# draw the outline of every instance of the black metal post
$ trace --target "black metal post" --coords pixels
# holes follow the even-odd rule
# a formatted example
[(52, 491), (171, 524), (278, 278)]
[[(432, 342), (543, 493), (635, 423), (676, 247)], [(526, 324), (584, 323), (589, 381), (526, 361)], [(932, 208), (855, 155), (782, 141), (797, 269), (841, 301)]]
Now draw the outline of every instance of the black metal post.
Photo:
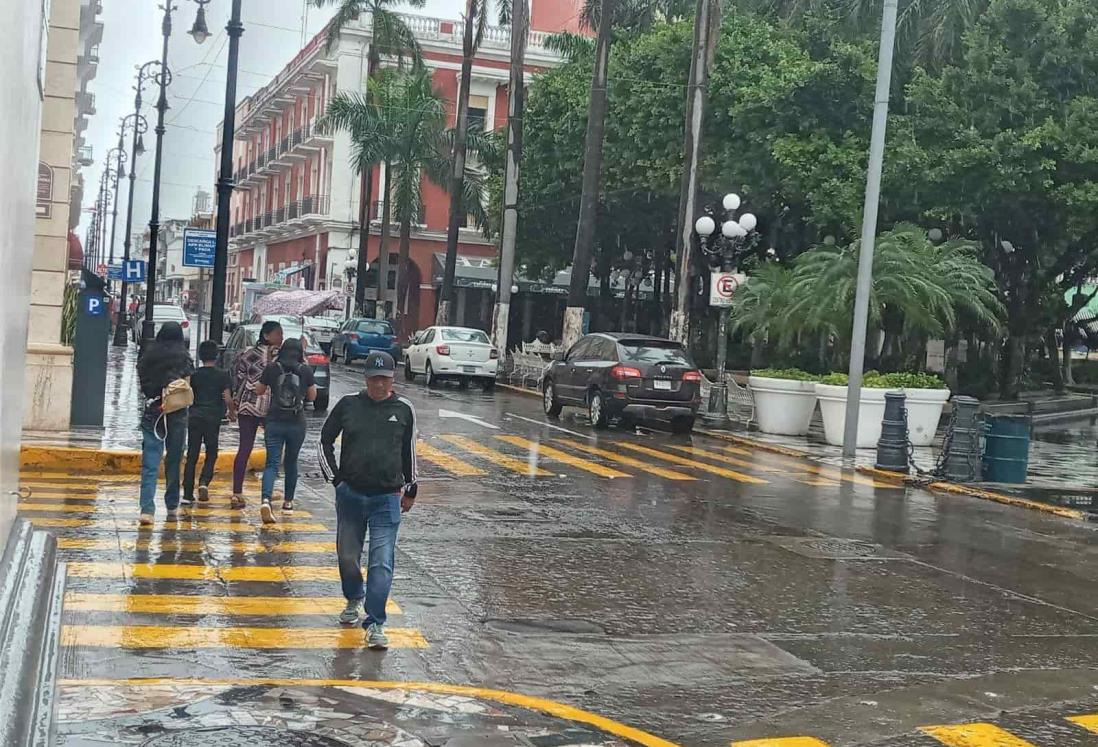
[(218, 192), (218, 202), (216, 232), (216, 246), (211, 299), (211, 313), (209, 338), (221, 345), (223, 336), (231, 211), (231, 199), (235, 184), (233, 176), (233, 171), (239, 42), (244, 30), (241, 18), (241, 0), (233, 0), (231, 18), (226, 28), (229, 39), (225, 103), (222, 138), (220, 171), (217, 188)]
[(120, 134), (118, 147), (111, 151), (117, 153), (116, 166), (114, 174), (114, 202), (112, 212), (112, 224), (111, 228), (108, 267), (114, 263), (115, 257), (114, 253), (116, 238), (120, 182), (125, 163), (127, 162), (127, 158), (122, 141), (122, 134)]
[(155, 77), (159, 85), (159, 95), (156, 107), (158, 113), (155, 131), (156, 138), (151, 215), (149, 225), (150, 240), (146, 282), (146, 292), (145, 315), (142, 327), (142, 347), (152, 342), (155, 336), (155, 324), (152, 317), (155, 303), (157, 256), (159, 245), (160, 213), (160, 190), (163, 148), (163, 137), (166, 131), (165, 116), (168, 106), (166, 89), (171, 82), (171, 74), (168, 67), (168, 51), (172, 25), (171, 14), (176, 7), (168, 0), (163, 7), (164, 13), (162, 24), (162, 56), (159, 70)]
[[(139, 147), (142, 133), (147, 132), (147, 120), (141, 115), (143, 86), (149, 75), (149, 71), (160, 63), (155, 61), (147, 63), (140, 68), (135, 99), (135, 113), (124, 118), (120, 127), (119, 138), (121, 143), (124, 137), (127, 124), (132, 121), (133, 134), (131, 152), (133, 157), (129, 174), (128, 201), (124, 242), (123, 268), (130, 259), (132, 240), (134, 199), (137, 175), (137, 161), (143, 149)], [(128, 293), (128, 284), (124, 274), (120, 290), (121, 305), (120, 310), (120, 322), (116, 327), (113, 345), (123, 347), (127, 345), (127, 331), (133, 319), (127, 324), (129, 300)]]

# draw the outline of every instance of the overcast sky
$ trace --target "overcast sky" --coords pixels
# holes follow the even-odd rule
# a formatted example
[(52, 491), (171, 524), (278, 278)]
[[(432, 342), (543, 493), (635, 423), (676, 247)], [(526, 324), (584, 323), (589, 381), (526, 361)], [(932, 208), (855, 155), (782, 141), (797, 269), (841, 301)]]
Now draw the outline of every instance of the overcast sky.
[[(161, 195), (161, 220), (190, 218), (194, 193), (200, 188), (214, 193), (217, 165), (214, 159), (215, 132), (223, 111), (228, 36), (224, 30), (230, 11), (230, 0), (214, 0), (206, 7), (211, 36), (201, 47), (188, 35), (197, 7), (193, 0), (175, 0), (174, 27), (169, 49), (169, 66), (174, 74), (166, 120)], [(160, 57), (162, 11), (157, 0), (104, 0), (104, 33), (97, 75), (89, 89), (96, 94), (97, 114), (90, 120), (88, 139), (94, 150), (95, 166), (85, 168), (85, 208), (95, 203), (104, 157), (117, 143), (120, 118), (133, 111), (136, 67)], [(306, 19), (304, 0), (243, 0), (244, 32), (241, 43), (238, 83), (238, 99), (250, 95), (276, 75), (302, 47), (302, 42), (319, 32), (333, 12), (309, 6)], [(139, 161), (134, 208), (134, 233), (141, 233), (149, 222), (154, 158), (155, 85), (146, 88), (144, 114), (149, 119), (150, 132), (145, 136), (147, 152)], [(413, 12), (447, 18), (459, 18), (463, 0), (428, 0), (425, 8)], [(116, 258), (120, 257), (125, 225), (126, 185), (123, 181), (119, 212)], [(86, 213), (78, 234), (83, 242), (89, 217)]]

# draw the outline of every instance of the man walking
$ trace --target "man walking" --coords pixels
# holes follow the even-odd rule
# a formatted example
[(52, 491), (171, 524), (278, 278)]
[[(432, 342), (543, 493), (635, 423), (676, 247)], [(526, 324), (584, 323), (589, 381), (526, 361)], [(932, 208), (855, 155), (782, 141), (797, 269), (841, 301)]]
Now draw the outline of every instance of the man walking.
[[(374, 351), (366, 357), (366, 388), (364, 392), (342, 398), (330, 414), (323, 428), (319, 445), (322, 470), (326, 479), (336, 487), (337, 530), (337, 553), (342, 589), (347, 605), (339, 620), (341, 624), (352, 625), (358, 622), (364, 601), (366, 614), (363, 624), (368, 647), (375, 650), (388, 649), (388, 639), (383, 630), (386, 619), (386, 607), (392, 583), (397, 535), (402, 515), (412, 508), (417, 495), (416, 420), (412, 402), (393, 393), (395, 362), (389, 354)], [(364, 588), (361, 560), (367, 529), (369, 534), (368, 573)], [(343, 435), (339, 460), (335, 456), (335, 440)]]

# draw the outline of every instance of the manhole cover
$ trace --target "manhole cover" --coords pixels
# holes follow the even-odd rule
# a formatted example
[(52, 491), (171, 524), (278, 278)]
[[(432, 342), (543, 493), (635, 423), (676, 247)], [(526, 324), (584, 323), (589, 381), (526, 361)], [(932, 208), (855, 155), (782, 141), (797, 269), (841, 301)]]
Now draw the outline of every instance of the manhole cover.
[(172, 731), (152, 738), (143, 743), (147, 747), (349, 747), (346, 742), (314, 733), (290, 730), (274, 727), (253, 727), (231, 726), (204, 729)]
[(869, 559), (900, 559), (898, 555), (890, 552), (875, 544), (848, 539), (836, 538), (769, 536), (761, 538), (767, 542), (777, 545), (789, 551), (808, 558), (842, 560)]
[(485, 626), (493, 630), (524, 635), (548, 635), (561, 634), (584, 635), (605, 635), (605, 631), (601, 626), (586, 620), (562, 618), (555, 618), (548, 620), (516, 619), (490, 619), (485, 621)]

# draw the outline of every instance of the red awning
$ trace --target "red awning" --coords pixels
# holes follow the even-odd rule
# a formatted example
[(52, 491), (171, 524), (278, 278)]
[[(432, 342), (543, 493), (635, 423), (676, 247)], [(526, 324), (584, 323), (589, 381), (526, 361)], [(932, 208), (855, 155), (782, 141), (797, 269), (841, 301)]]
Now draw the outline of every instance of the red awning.
[(83, 267), (84, 253), (80, 239), (71, 230), (68, 234), (68, 268), (71, 270), (79, 270)]

